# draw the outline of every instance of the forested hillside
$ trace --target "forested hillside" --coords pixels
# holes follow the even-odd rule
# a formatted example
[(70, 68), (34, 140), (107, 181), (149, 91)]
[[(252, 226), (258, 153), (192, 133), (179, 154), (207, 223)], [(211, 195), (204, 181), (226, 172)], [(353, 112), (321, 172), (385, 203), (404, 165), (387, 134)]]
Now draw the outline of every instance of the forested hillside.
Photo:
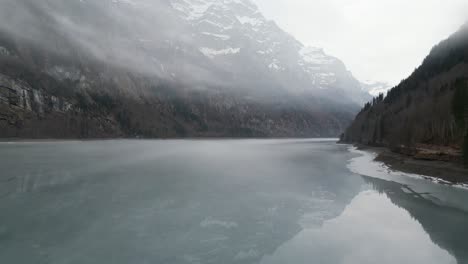
[(403, 81), (389, 92), (386, 97), (382, 95), (376, 98), (365, 106), (343, 136), (341, 141), (389, 147), (395, 150), (420, 157), (424, 159), (436, 159), (449, 160), (456, 159), (462, 152), (468, 160), (468, 25), (463, 25), (460, 30), (441, 43), (434, 47), (421, 66), (417, 68), (411, 76)]

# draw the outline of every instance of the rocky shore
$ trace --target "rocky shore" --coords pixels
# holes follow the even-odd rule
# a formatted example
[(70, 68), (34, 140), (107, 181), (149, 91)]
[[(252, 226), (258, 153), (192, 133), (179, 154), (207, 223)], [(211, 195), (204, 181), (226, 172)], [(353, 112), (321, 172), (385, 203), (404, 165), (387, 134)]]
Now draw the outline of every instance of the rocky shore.
[(408, 173), (416, 174), (429, 177), (433, 177), (441, 179), (445, 182), (449, 182), (453, 184), (468, 184), (468, 168), (461, 163), (461, 152), (454, 148), (448, 147), (428, 146), (419, 146), (416, 148), (404, 148), (394, 149), (371, 147), (360, 145), (360, 149), (371, 149), (378, 153), (376, 160), (384, 163), (392, 169)]

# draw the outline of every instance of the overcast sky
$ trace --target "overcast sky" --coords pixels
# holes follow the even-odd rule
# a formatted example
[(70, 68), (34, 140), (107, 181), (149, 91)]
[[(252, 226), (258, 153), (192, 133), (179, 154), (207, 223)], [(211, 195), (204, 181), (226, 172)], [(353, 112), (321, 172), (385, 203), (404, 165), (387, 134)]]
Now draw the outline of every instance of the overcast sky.
[(339, 58), (343, 61), (358, 79), (365, 80), (385, 81), (393, 85), (397, 84), (400, 80), (407, 77), (422, 61), (433, 46), (457, 30), (468, 18), (468, 0), (254, 0), (267, 18), (275, 20), (281, 27), (306, 45), (323, 47), (326, 52)]

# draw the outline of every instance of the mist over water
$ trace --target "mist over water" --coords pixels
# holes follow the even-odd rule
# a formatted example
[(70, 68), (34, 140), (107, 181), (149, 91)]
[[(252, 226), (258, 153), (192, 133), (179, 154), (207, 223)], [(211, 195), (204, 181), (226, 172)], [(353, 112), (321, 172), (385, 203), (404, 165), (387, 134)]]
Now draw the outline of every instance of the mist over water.
[[(449, 201), (466, 199), (467, 193), (462, 190), (443, 197), (452, 190), (435, 187), (432, 197), (425, 184), (439, 186), (429, 182), (396, 183), (389, 178), (362, 176), (347, 168), (363, 154), (348, 152), (348, 146), (335, 144), (333, 140), (195, 140), (191, 141), (120, 141), (0, 143), (0, 210), (0, 263), (341, 263), (467, 263), (465, 224), (468, 220), (467, 210)], [(422, 195), (417, 188), (423, 188), (426, 192)]]

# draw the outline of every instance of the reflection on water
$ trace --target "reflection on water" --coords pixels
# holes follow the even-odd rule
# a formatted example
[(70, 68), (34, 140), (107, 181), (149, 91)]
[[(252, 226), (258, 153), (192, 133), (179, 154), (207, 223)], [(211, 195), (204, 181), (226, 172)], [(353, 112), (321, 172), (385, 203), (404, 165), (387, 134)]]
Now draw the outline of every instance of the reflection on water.
[[(396, 183), (360, 176), (347, 169), (347, 161), (359, 155), (347, 151), (347, 146), (336, 145), (333, 141), (315, 140), (228, 140), (224, 141), (117, 141), (28, 143), (0, 144), (0, 164), (3, 169), (0, 179), (0, 263), (317, 263), (457, 263), (465, 263), (467, 258), (462, 249), (468, 239), (462, 231), (459, 236), (454, 230), (463, 228), (468, 218), (463, 211), (437, 203), (423, 195), (416, 195)], [(444, 218), (450, 226), (438, 224)]]
[(462, 209), (440, 205), (436, 203), (411, 189), (409, 186), (403, 185), (397, 183), (368, 177), (364, 177), (365, 181), (372, 185), (375, 189), (384, 194), (397, 206), (405, 210), (416, 220), (420, 223), (432, 240), (435, 243), (452, 254), (458, 261), (458, 263), (468, 263), (468, 246), (467, 242), (468, 234), (468, 212)]
[(364, 191), (357, 195), (350, 204), (339, 217), (325, 222), (322, 227), (304, 230), (291, 240), (280, 247), (274, 254), (263, 259), (262, 263), (288, 263), (292, 260), (296, 263), (311, 263), (311, 259), (316, 263), (330, 264), (339, 263), (422, 263), (430, 264), (449, 263), (456, 263), (455, 259), (447, 252), (434, 245), (419, 223), (413, 219), (408, 213), (392, 204), (387, 196), (378, 193), (374, 191)]

